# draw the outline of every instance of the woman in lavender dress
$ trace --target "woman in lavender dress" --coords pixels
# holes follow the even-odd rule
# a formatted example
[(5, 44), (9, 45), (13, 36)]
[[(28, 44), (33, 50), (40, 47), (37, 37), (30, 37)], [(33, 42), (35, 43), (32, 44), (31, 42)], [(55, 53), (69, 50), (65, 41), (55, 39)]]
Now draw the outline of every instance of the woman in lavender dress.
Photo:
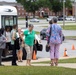
[[(53, 24), (51, 26), (52, 27), (51, 30), (51, 36), (49, 41), (50, 51), (50, 56), (51, 62), (51, 66), (54, 66), (54, 63), (56, 67), (58, 65), (59, 53), (60, 44), (62, 43), (62, 38), (61, 40), (62, 34), (62, 30), (61, 25), (60, 27), (57, 23), (57, 18), (53, 18), (52, 20)], [(47, 32), (49, 35), (50, 27), (47, 29)]]

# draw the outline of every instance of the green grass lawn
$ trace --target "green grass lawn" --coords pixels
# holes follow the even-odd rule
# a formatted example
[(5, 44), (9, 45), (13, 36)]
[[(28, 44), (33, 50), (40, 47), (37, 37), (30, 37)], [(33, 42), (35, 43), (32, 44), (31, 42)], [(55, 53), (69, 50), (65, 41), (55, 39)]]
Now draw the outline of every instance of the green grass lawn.
[(0, 75), (76, 75), (76, 69), (65, 68), (59, 67), (15, 67), (9, 66), (11, 67), (1, 67), (0, 70)]
[(65, 36), (66, 39), (75, 40), (76, 40), (76, 36)]
[[(63, 30), (76, 30), (76, 25), (65, 25), (63, 29), (63, 26), (61, 26)], [(47, 28), (49, 26), (41, 26)]]
[(59, 60), (59, 63), (76, 63), (76, 58), (68, 58), (70, 59), (65, 59), (61, 60), (63, 59)]
[(76, 30), (76, 25), (65, 25), (64, 29), (62, 25), (62, 28), (65, 30)]
[(36, 31), (35, 30), (36, 34), (40, 34), (40, 32)]
[[(76, 63), (76, 58), (71, 58), (67, 59), (61, 59), (60, 58), (59, 63)], [(41, 62), (37, 62), (33, 64), (39, 64), (37, 63), (42, 64), (49, 64), (51, 62), (49, 61), (45, 61)]]

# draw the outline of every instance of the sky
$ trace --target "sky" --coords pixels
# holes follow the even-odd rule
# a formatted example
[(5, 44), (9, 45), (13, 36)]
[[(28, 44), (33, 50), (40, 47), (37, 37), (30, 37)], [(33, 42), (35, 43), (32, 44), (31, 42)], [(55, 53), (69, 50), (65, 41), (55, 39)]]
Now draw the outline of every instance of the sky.
[(17, 1), (15, 0), (0, 0), (1, 1), (13, 2)]

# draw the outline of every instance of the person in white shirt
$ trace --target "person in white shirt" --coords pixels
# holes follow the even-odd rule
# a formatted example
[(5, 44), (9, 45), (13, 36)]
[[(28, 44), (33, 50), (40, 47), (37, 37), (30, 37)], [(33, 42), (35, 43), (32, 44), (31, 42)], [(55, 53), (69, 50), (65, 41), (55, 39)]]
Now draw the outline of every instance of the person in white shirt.
[(19, 45), (18, 43), (19, 47), (18, 52), (17, 51), (18, 62), (22, 62), (23, 53), (22, 49), (23, 51), (22, 44), (22, 39), (21, 38), (22, 32), (20, 28), (18, 30), (17, 37), (19, 40), (18, 39)]
[(9, 50), (11, 49), (11, 34), (9, 26), (6, 30), (6, 35), (5, 33), (6, 39), (6, 49)]

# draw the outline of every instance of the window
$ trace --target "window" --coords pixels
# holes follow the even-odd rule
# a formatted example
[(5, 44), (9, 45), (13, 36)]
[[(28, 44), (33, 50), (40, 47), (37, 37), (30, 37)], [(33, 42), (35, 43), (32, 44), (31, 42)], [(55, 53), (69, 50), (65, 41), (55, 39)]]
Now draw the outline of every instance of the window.
[(17, 9), (20, 10), (20, 8)]
[(1, 20), (2, 26), (2, 28), (6, 28), (4, 27), (9, 26), (17, 25), (17, 16), (2, 16)]
[(24, 15), (24, 12), (21, 14)]

